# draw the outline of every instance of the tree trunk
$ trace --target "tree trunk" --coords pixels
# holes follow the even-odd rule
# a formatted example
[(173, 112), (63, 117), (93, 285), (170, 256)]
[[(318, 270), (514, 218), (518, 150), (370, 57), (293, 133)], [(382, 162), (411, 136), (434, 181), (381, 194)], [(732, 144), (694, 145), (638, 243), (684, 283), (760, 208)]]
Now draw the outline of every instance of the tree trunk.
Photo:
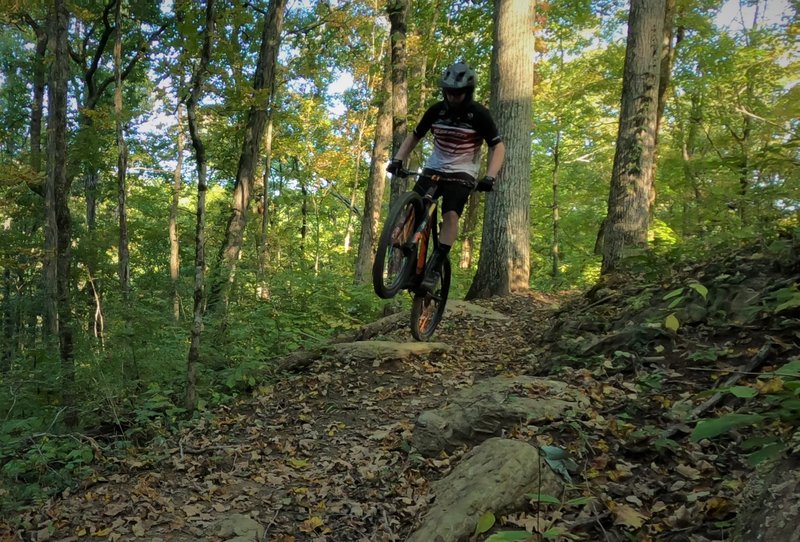
[(465, 215), (462, 219), (461, 236), (461, 254), (459, 262), (459, 268), (465, 270), (470, 268), (472, 264), (476, 239), (476, 231), (478, 223), (478, 217), (480, 197), (477, 192), (473, 192), (470, 196), (467, 206)]
[(560, 271), (560, 220), (559, 197), (559, 178), (558, 178), (560, 162), (561, 118), (556, 118), (557, 128), (555, 145), (553, 151), (553, 164), (552, 183), (553, 199), (552, 208), (553, 234), (551, 247), (552, 263), (552, 269), (551, 274), (554, 279), (558, 278)]
[(200, 62), (193, 77), (190, 94), (187, 103), (187, 113), (190, 135), (195, 155), (197, 167), (198, 197), (196, 219), (194, 295), (193, 316), (189, 351), (187, 361), (187, 385), (185, 407), (189, 413), (193, 413), (197, 405), (196, 374), (200, 359), (200, 348), (203, 325), (203, 318), (205, 255), (205, 203), (207, 187), (207, 170), (205, 148), (200, 136), (196, 115), (196, 107), (201, 97), (201, 92), (211, 56), (211, 46), (215, 30), (214, 0), (207, 0), (204, 37)]
[(77, 427), (78, 417), (75, 401), (75, 371), (73, 355), (73, 342), (71, 316), (69, 275), (70, 271), (71, 219), (68, 205), (69, 189), (69, 180), (66, 169), (67, 133), (67, 88), (69, 72), (68, 31), (69, 17), (65, 0), (54, 0), (49, 12), (51, 61), (48, 91), (48, 133), (46, 199), (48, 224), (47, 235), (56, 237), (52, 246), (56, 247), (54, 277), (61, 376), (62, 403), (65, 410), (65, 424), (71, 428)]
[[(31, 108), (30, 137), (30, 145), (31, 153), (30, 162), (32, 170), (37, 173), (42, 172), (42, 152), (41, 148), (44, 95), (46, 87), (46, 59), (48, 40), (46, 25), (42, 26), (29, 17), (27, 21), (36, 34), (36, 43), (33, 76), (33, 96)], [(45, 266), (42, 276), (42, 291), (46, 293), (41, 314), (43, 320), (42, 331), (43, 338), (55, 337), (57, 333), (57, 321), (55, 301), (54, 295), (47, 295), (48, 289), (54, 287), (54, 283), (50, 281), (55, 270), (47, 268), (48, 263), (55, 266), (55, 259), (45, 256)], [(45, 184), (38, 180), (34, 183), (28, 183), (29, 188), (40, 196), (45, 197)], [(51, 254), (55, 253), (54, 237), (45, 236), (45, 254)]]
[(372, 150), (368, 182), (365, 194), (364, 212), (362, 217), (361, 230), (355, 276), (356, 283), (368, 283), (371, 279), (371, 274), (385, 186), (385, 176), (384, 165), (387, 161), (392, 132), (391, 64), (387, 54), (386, 59), (378, 113)]
[[(392, 137), (392, 156), (396, 155), (400, 146), (407, 135), (407, 98), (408, 94), (406, 41), (407, 27), (406, 22), (410, 5), (410, 0), (389, 0), (387, 10), (390, 21), (391, 50), (392, 110), (392, 124), (393, 128)], [(394, 175), (391, 182), (390, 207), (407, 188), (406, 179)]]
[(617, 269), (627, 250), (646, 247), (649, 222), (649, 212), (655, 144), (659, 81), (665, 0), (632, 0), (630, 10), (619, 127), (608, 204), (608, 212), (603, 232), (603, 260), (601, 272), (605, 274)]
[(130, 286), (130, 272), (127, 217), (127, 193), (126, 180), (128, 156), (128, 150), (124, 135), (122, 99), (122, 68), (121, 64), (122, 42), (121, 8), (122, 0), (117, 0), (115, 7), (115, 39), (113, 55), (114, 59), (115, 86), (114, 99), (116, 141), (118, 149), (117, 175), (118, 195), (119, 233), (118, 258), (120, 286), (123, 298), (127, 300)]
[(270, 215), (269, 209), (270, 201), (270, 193), (269, 193), (271, 170), (273, 127), (271, 104), (267, 123), (265, 139), (264, 168), (261, 202), (262, 209), (258, 250), (259, 262), (259, 278), (261, 282), (261, 297), (266, 299), (269, 295), (269, 290), (266, 281), (266, 270), (269, 253), (268, 239), (268, 235)]
[(507, 147), (505, 163), (500, 173), (495, 191), (488, 194), (485, 207), (483, 233), (478, 270), (466, 298), (485, 297), (528, 289), (530, 276), (529, 225), (532, 108), (534, 65), (534, 36), (533, 32), (535, 3), (512, 0), (496, 0), (494, 7), (494, 32), (491, 109)]
[(180, 268), (180, 248), (177, 224), (179, 203), (181, 190), (184, 144), (184, 136), (182, 126), (183, 103), (179, 103), (177, 109), (177, 149), (176, 166), (173, 175), (172, 200), (170, 208), (169, 225), (170, 255), (170, 273), (172, 292), (173, 316), (176, 322), (180, 319), (180, 299), (179, 290)]
[[(33, 84), (33, 94), (30, 129), (31, 159), (31, 167), (36, 172), (40, 172), (42, 168), (41, 163), (42, 154), (41, 150), (43, 107), (46, 78), (46, 69), (47, 33), (43, 27), (33, 24), (36, 35), (36, 42)], [(38, 184), (30, 187), (38, 194), (44, 197), (44, 186)]]
[[(256, 167), (261, 150), (261, 142), (267, 121), (269, 100), (250, 107), (244, 134), (244, 140), (237, 170), (231, 213), (226, 230), (225, 239), (216, 260), (207, 309), (212, 312), (223, 308), (227, 304), (229, 287), (241, 249)], [(260, 49), (254, 78), (253, 87), (254, 93), (272, 88), (283, 22), (286, 0), (271, 0), (263, 26)]]
[(655, 155), (653, 161), (651, 176), (652, 180), (649, 198), (649, 210), (651, 218), (655, 211), (654, 206), (656, 195), (656, 189), (655, 184), (657, 168), (657, 157), (660, 127), (665, 107), (675, 56), (675, 49), (683, 36), (683, 28), (678, 30), (677, 38), (673, 42), (676, 0), (666, 0), (665, 5), (663, 35), (662, 48), (659, 72), (658, 101), (656, 122), (655, 141)]

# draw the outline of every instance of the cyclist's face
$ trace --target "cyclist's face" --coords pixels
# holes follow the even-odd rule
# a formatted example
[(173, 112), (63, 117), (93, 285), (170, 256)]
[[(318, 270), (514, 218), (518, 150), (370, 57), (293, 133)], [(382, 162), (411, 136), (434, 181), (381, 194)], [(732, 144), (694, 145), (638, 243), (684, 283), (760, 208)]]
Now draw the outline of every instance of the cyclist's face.
[(444, 93), (449, 104), (457, 105), (461, 103), (465, 100), (466, 92), (464, 89), (445, 89)]

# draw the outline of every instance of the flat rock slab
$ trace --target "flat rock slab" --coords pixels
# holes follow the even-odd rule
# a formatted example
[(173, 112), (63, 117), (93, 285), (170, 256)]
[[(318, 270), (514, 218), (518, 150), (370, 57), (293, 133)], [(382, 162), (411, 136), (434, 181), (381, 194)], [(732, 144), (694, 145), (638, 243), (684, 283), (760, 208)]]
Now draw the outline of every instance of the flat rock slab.
[(457, 300), (448, 300), (446, 305), (445, 316), (455, 314), (468, 316), (488, 320), (503, 321), (511, 319), (508, 316), (493, 310), (469, 302)]
[(526, 376), (510, 378), (501, 376), (484, 380), (451, 396), (445, 405), (438, 409), (423, 412), (415, 422), (411, 443), (423, 456), (434, 457), (445, 451), (450, 452), (462, 446), (479, 443), (490, 437), (500, 435), (502, 431), (520, 423), (540, 423), (577, 415), (589, 405), (588, 398), (579, 390), (562, 382)]
[(474, 532), (479, 519), (485, 512), (491, 512), (498, 516), (524, 507), (530, 493), (538, 493), (560, 498), (562, 490), (560, 479), (547, 466), (535, 447), (520, 441), (498, 438), (491, 438), (469, 452), (448, 476), (432, 485), (432, 492), (435, 496), (434, 503), (415, 532), (408, 538), (406, 542), (458, 542), (468, 539)]
[(366, 359), (407, 359), (416, 356), (448, 352), (453, 349), (445, 343), (437, 342), (404, 342), (382, 341), (358, 341), (332, 345), (326, 350), (334, 352), (338, 355)]
[(258, 542), (262, 540), (265, 534), (265, 528), (257, 522), (248, 516), (241, 514), (234, 514), (216, 523), (216, 535), (223, 540), (230, 542)]

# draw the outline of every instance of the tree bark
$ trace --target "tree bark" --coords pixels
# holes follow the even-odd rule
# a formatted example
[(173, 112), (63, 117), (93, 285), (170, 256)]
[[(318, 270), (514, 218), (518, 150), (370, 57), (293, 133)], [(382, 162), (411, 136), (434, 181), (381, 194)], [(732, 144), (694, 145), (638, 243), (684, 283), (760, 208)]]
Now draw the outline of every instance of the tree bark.
[(655, 141), (655, 155), (653, 161), (651, 176), (652, 180), (649, 198), (649, 210), (651, 218), (655, 212), (654, 205), (656, 198), (656, 188), (655, 184), (657, 169), (657, 158), (659, 137), (661, 122), (665, 108), (668, 91), (671, 79), (671, 75), (675, 57), (675, 49), (683, 37), (683, 28), (678, 29), (677, 37), (674, 36), (674, 25), (676, 13), (676, 0), (665, 0), (665, 6), (662, 48), (659, 72), (658, 101), (656, 122)]
[(173, 175), (172, 198), (170, 209), (169, 224), (170, 256), (170, 275), (172, 291), (173, 311), (173, 317), (177, 322), (180, 318), (180, 299), (179, 290), (180, 268), (180, 247), (177, 224), (179, 203), (181, 191), (184, 144), (184, 135), (182, 127), (183, 104), (178, 102), (177, 113), (177, 148), (176, 165)]
[[(391, 50), (392, 110), (392, 157), (396, 154), (407, 134), (407, 98), (408, 94), (406, 41), (407, 33), (407, 18), (411, 0), (389, 0), (387, 10), (390, 21)], [(406, 179), (395, 175), (391, 180), (390, 207), (407, 188)]]
[(227, 304), (229, 288), (241, 250), (257, 162), (261, 151), (261, 142), (267, 122), (269, 99), (262, 96), (264, 90), (272, 88), (283, 22), (286, 0), (270, 0), (261, 38), (261, 44), (253, 84), (253, 90), (263, 102), (252, 106), (249, 110), (242, 149), (239, 160), (230, 215), (223, 244), (216, 259), (214, 271), (208, 303), (208, 310), (213, 312), (223, 308)]
[(55, 238), (55, 273), (54, 277), (61, 372), (62, 403), (65, 410), (65, 424), (72, 429), (78, 424), (75, 396), (75, 371), (73, 355), (73, 342), (71, 316), (69, 275), (70, 271), (71, 219), (68, 205), (69, 193), (69, 178), (66, 171), (67, 131), (67, 88), (69, 72), (68, 35), (69, 14), (64, 0), (53, 0), (49, 15), (49, 34), (52, 59), (48, 89), (48, 129), (46, 198), (47, 216), (47, 235)]
[(187, 386), (185, 404), (187, 411), (193, 413), (197, 405), (196, 373), (200, 360), (200, 349), (203, 320), (205, 254), (205, 203), (207, 187), (207, 164), (204, 144), (200, 136), (196, 113), (196, 106), (200, 99), (203, 85), (211, 55), (211, 47), (215, 32), (215, 23), (214, 0), (207, 0), (203, 44), (200, 61), (192, 80), (190, 94), (187, 101), (187, 115), (191, 140), (195, 155), (197, 167), (198, 196), (196, 218), (194, 291), (193, 316), (187, 365)]
[(608, 212), (603, 232), (603, 260), (601, 273), (606, 274), (618, 268), (627, 250), (646, 247), (649, 222), (649, 213), (655, 145), (660, 67), (665, 7), (665, 0), (632, 0), (630, 10), (619, 127), (608, 204)]
[(387, 161), (392, 132), (391, 64), (389, 55), (386, 55), (384, 73), (379, 107), (372, 150), (368, 184), (365, 194), (364, 212), (362, 217), (361, 230), (355, 276), (356, 283), (368, 283), (371, 279), (371, 273), (385, 187), (385, 176), (384, 165)]
[(494, 33), (491, 108), (507, 148), (505, 162), (494, 191), (488, 194), (485, 207), (483, 232), (478, 270), (467, 295), (467, 299), (500, 295), (528, 289), (530, 276), (529, 221), (532, 113), (534, 69), (534, 19), (535, 3), (512, 0), (496, 0), (494, 7)]
[(553, 192), (552, 211), (552, 215), (553, 225), (551, 250), (552, 260), (552, 269), (551, 274), (554, 279), (557, 279), (560, 273), (560, 219), (559, 196), (559, 182), (560, 152), (561, 126), (561, 118), (556, 118), (557, 127), (556, 138), (553, 153), (552, 192)]
[(459, 262), (459, 268), (465, 270), (470, 268), (472, 264), (476, 239), (476, 231), (478, 223), (478, 218), (480, 197), (477, 192), (473, 192), (470, 196), (467, 206), (465, 215), (462, 219), (461, 236), (461, 254)]

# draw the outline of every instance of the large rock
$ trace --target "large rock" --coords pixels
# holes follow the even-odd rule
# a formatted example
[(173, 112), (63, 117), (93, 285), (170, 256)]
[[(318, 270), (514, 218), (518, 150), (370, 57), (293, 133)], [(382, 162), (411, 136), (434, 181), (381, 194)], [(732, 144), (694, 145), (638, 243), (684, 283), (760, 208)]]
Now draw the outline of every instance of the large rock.
[(218, 537), (228, 542), (258, 542), (262, 540), (265, 534), (265, 528), (257, 522), (248, 516), (241, 514), (234, 514), (218, 522), (215, 530)]
[(435, 456), (444, 451), (452, 451), (462, 446), (478, 443), (490, 437), (500, 435), (503, 430), (522, 422), (539, 423), (561, 418), (585, 409), (589, 400), (578, 390), (562, 382), (524, 376), (514, 378), (498, 377), (485, 380), (454, 394), (444, 406), (436, 410), (423, 412), (416, 421), (411, 441), (412, 445), (424, 456)]
[(434, 503), (415, 532), (408, 538), (407, 542), (459, 542), (468, 539), (474, 532), (478, 521), (485, 512), (493, 512), (495, 516), (523, 508), (530, 493), (540, 493), (560, 498), (562, 490), (560, 479), (547, 466), (535, 447), (520, 441), (498, 438), (491, 438), (469, 452), (447, 477), (433, 484)]
[(800, 541), (800, 458), (795, 456), (775, 462), (760, 469), (748, 483), (743, 494), (732, 542), (780, 542)]
[(446, 317), (457, 315), (478, 318), (483, 320), (506, 321), (511, 319), (508, 316), (488, 308), (469, 302), (458, 300), (448, 300), (446, 307)]

